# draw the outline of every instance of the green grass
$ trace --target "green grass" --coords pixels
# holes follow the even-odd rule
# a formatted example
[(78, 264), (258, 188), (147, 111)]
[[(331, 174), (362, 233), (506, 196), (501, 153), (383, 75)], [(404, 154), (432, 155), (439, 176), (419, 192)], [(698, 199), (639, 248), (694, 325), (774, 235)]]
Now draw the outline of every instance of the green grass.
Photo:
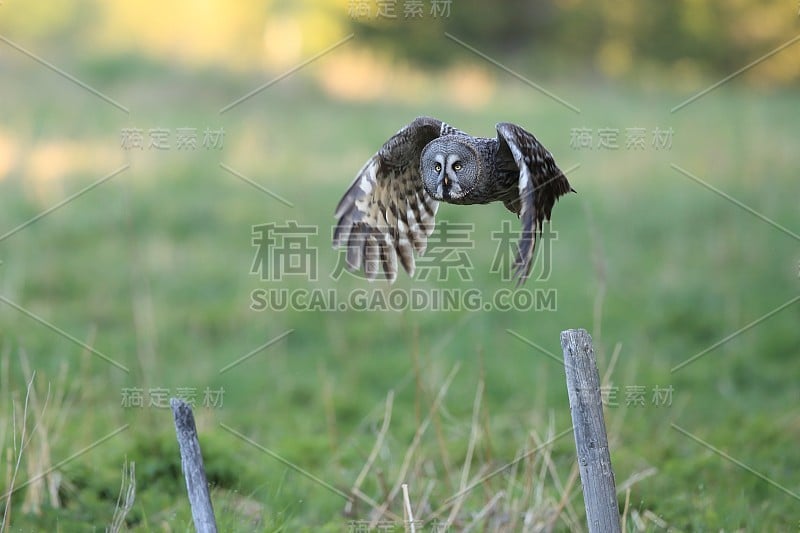
[[(183, 388), (225, 390), (221, 408), (195, 410), (221, 530), (341, 530), (372, 511), (363, 501), (346, 518), (344, 498), (226, 430), (221, 423), (341, 491), (348, 492), (365, 464), (382, 425), (387, 394), (393, 391), (392, 423), (360, 490), (379, 503), (396, 481), (406, 452), (453, 368), (459, 368), (410, 461), (407, 477), (414, 505), (427, 501), (428, 514), (457, 493), (472, 434), (475, 440), (468, 480), (495, 469), (571, 427), (562, 367), (509, 333), (510, 329), (560, 357), (559, 331), (580, 326), (593, 331), (602, 374), (618, 342), (620, 352), (610, 377), (620, 405), (606, 409), (617, 483), (652, 467), (656, 472), (631, 486), (628, 515), (650, 511), (677, 530), (784, 530), (797, 527), (797, 501), (774, 484), (796, 493), (800, 435), (798, 333), (799, 305), (792, 305), (676, 372), (670, 369), (798, 295), (798, 241), (670, 167), (672, 162), (794, 232), (800, 232), (797, 132), (800, 102), (795, 94), (758, 94), (728, 86), (671, 115), (670, 109), (690, 95), (560, 86), (558, 92), (582, 109), (578, 115), (506, 77), (490, 107), (468, 110), (453, 108), (436, 95), (416, 106), (384, 102), (355, 104), (330, 100), (301, 78), (288, 79), (220, 116), (218, 110), (263, 81), (213, 73), (126, 78), (121, 74), (81, 72), (131, 109), (130, 117), (49, 72), (20, 60), (4, 80), (3, 131), (21, 146), (16, 164), (0, 182), (0, 232), (4, 233), (127, 162), (131, 168), (0, 243), (0, 294), (131, 369), (123, 372), (7, 305), (0, 303), (0, 354), (2, 365), (0, 486), (5, 494), (16, 457), (26, 387), (25, 360), (34, 371), (39, 418), (29, 411), (28, 432), (41, 420), (23, 454), (16, 486), (126, 424), (124, 431), (57, 468), (58, 508), (35, 484), (13, 493), (12, 529), (71, 529), (90, 522), (101, 529), (112, 520), (125, 459), (136, 462), (137, 499), (126, 520), (130, 528), (191, 530), (170, 411), (121, 407), (124, 388)], [(251, 291), (269, 287), (383, 290), (354, 278), (330, 279), (338, 254), (330, 248), (331, 210), (361, 164), (394, 131), (420, 114), (432, 114), (474, 134), (492, 136), (494, 122), (512, 120), (535, 132), (565, 169), (581, 163), (570, 179), (580, 194), (563, 199), (554, 210), (553, 275), (527, 287), (557, 290), (556, 311), (252, 312)], [(558, 530), (582, 527), (583, 510), (578, 481), (566, 488), (575, 460), (570, 433), (468, 493), (454, 524), (463, 528), (501, 489), (505, 494), (485, 525), (509, 524), (530, 508), (542, 520), (568, 492), (567, 508), (555, 516)], [(289, 220), (321, 228), (309, 241), (318, 251), (320, 279), (267, 282), (252, 274), (251, 226)], [(480, 288), (485, 295), (511, 286), (489, 271), (494, 247), (489, 233), (512, 216), (499, 205), (468, 207), (441, 206), (438, 220), (475, 223), (474, 281), (412, 281), (401, 272), (396, 288)], [(133, 153), (118, 149), (122, 127), (225, 127), (223, 151)], [(626, 127), (674, 128), (672, 150), (575, 150), (569, 147), (571, 128), (620, 128), (620, 144)], [(38, 187), (28, 172), (29, 153), (45, 142), (66, 138), (104, 150), (95, 163), (63, 169), (64, 179)], [(221, 161), (295, 204), (288, 208), (218, 167)], [(680, 433), (673, 423), (773, 481), (773, 485)], [(290, 336), (221, 374), (220, 369), (291, 328)], [(653, 406), (649, 397), (654, 386), (674, 388), (671, 406)], [(645, 407), (624, 406), (629, 386), (646, 387)], [(39, 514), (23, 510), (26, 500), (42, 502)], [(401, 499), (395, 498), (388, 509), (402, 517)], [(474, 415), (474, 398), (482, 386), (482, 402)]]

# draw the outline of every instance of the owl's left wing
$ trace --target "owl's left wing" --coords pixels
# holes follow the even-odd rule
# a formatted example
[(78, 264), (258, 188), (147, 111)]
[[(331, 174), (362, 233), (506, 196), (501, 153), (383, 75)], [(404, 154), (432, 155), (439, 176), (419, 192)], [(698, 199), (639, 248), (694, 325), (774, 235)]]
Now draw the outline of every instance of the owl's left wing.
[(500, 146), (499, 157), (505, 153), (509, 155), (519, 169), (519, 200), (513, 204), (522, 224), (522, 230), (516, 258), (514, 275), (517, 279), (518, 285), (523, 283), (530, 274), (536, 238), (541, 232), (543, 221), (550, 219), (552, 207), (559, 197), (573, 190), (563, 173), (558, 167), (549, 151), (542, 146), (534, 136), (519, 126), (509, 123), (499, 123), (496, 127)]
[(363, 270), (369, 280), (375, 279), (382, 267), (384, 277), (391, 282), (396, 279), (398, 255), (405, 270), (412, 276), (415, 268), (413, 250), (423, 254), (429, 236), (433, 230), (438, 203), (424, 190), (424, 183), (419, 170), (422, 150), (431, 141), (439, 136), (456, 130), (435, 118), (419, 117), (390, 138), (374, 156), (367, 161), (337, 206), (335, 216), (338, 220), (333, 239), (334, 247), (346, 247), (346, 263), (350, 270)]

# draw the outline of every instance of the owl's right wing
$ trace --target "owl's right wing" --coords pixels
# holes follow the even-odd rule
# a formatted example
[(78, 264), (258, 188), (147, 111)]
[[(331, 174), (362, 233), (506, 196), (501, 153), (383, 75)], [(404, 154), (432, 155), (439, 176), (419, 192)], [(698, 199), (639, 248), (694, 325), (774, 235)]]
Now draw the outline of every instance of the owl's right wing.
[(392, 282), (397, 278), (397, 257), (409, 275), (413, 275), (415, 267), (413, 251), (423, 254), (428, 236), (433, 232), (438, 204), (425, 190), (423, 178), (420, 174), (420, 159), (423, 148), (431, 141), (441, 135), (458, 131), (437, 119), (426, 117), (419, 117), (392, 136), (362, 168), (336, 208), (335, 215), (338, 221), (334, 232), (333, 241), (335, 247), (346, 247), (346, 262), (349, 269), (357, 271), (362, 269), (369, 280), (375, 279), (382, 267), (384, 277)]
[(550, 219), (552, 208), (559, 197), (570, 192), (574, 192), (563, 172), (559, 169), (550, 153), (533, 135), (517, 125), (508, 123), (500, 123), (496, 126), (501, 157), (511, 157), (519, 170), (518, 199), (505, 205), (519, 215), (522, 225), (522, 231), (515, 261), (515, 275), (518, 286), (525, 282), (531, 271), (534, 248), (537, 238), (541, 231), (543, 222)]

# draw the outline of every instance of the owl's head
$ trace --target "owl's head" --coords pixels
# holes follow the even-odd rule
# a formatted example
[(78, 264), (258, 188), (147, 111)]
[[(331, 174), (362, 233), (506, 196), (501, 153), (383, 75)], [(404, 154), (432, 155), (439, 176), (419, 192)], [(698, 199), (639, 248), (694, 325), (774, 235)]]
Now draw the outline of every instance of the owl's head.
[(459, 135), (447, 135), (435, 139), (426, 145), (422, 152), (420, 162), (420, 171), (426, 191), (437, 201), (456, 201), (467, 195), (477, 184), (479, 173), (479, 166), (478, 155), (474, 147), (468, 143), (464, 137)]

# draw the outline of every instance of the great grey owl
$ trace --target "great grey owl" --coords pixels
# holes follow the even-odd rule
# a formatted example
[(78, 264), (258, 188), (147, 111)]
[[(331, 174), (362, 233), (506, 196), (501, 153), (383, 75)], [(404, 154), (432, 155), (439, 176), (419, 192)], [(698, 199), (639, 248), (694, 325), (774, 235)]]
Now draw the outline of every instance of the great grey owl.
[(352, 270), (363, 269), (368, 279), (375, 279), (382, 267), (384, 278), (394, 282), (397, 274), (397, 257), (409, 275), (413, 275), (415, 265), (413, 249), (422, 254), (435, 224), (434, 218), (440, 201), (455, 204), (484, 204), (499, 200), (521, 219), (522, 230), (514, 266), (514, 275), (520, 285), (530, 274), (535, 241), (544, 220), (549, 220), (554, 203), (561, 196), (573, 190), (551, 155), (531, 134), (513, 123), (496, 124), (497, 139), (473, 137), (439, 120), (428, 117), (419, 117), (390, 138), (362, 168), (336, 208), (335, 215), (338, 221), (333, 238), (335, 247), (346, 246), (346, 264)]

